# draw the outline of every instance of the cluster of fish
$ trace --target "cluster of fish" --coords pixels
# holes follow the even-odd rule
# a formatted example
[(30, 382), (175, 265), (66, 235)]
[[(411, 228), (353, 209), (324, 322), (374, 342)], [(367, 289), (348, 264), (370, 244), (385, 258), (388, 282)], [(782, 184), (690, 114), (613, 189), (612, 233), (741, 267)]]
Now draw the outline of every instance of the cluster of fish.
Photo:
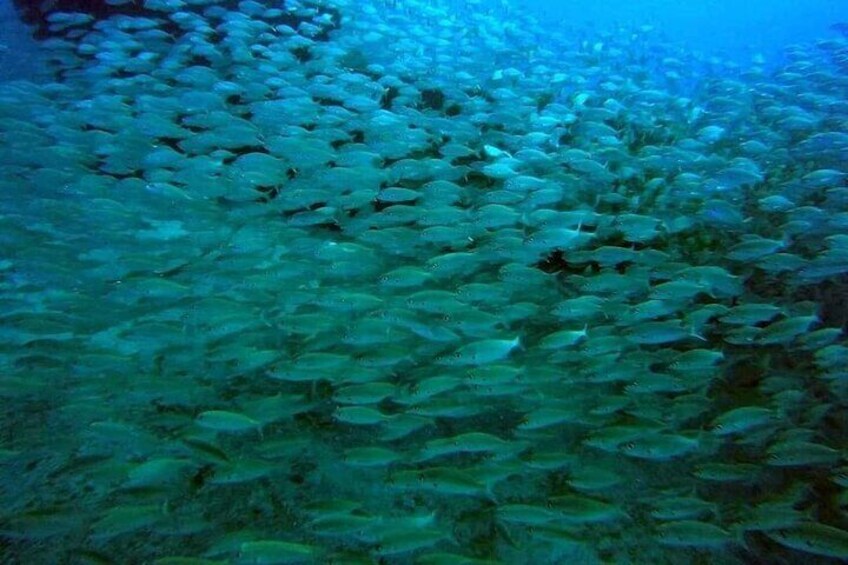
[(847, 391), (848, 251), (848, 104), (848, 39), (789, 47), (784, 64), (772, 68), (757, 60), (745, 67), (687, 53), (647, 27), (590, 33), (543, 21), (509, 2), (303, 0), (291, 1), (144, 0), (144, 13), (100, 19), (62, 12), (49, 16), (53, 37), (43, 42), (56, 76), (50, 82), (0, 84), (0, 243), (0, 393), (5, 404), (0, 447), (0, 538), (9, 562), (138, 563), (682, 563), (828, 563), (848, 559)]

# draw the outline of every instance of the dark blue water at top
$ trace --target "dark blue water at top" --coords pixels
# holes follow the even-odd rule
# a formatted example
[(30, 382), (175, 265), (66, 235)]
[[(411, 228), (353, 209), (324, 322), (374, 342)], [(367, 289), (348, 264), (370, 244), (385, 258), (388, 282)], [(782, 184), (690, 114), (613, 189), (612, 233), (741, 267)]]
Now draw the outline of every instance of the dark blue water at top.
[(801, 42), (808, 42), (838, 34), (830, 27), (836, 23), (848, 21), (848, 3), (840, 0), (754, 0), (742, 2), (735, 0), (711, 0), (691, 1), (669, 0), (595, 0), (579, 2), (566, 2), (559, 0), (526, 0), (529, 6), (547, 19), (562, 20), (564, 25), (582, 29), (588, 24), (602, 30), (618, 24), (652, 25), (671, 40), (708, 56), (715, 55), (726, 57), (738, 63), (747, 63), (756, 55), (762, 55), (768, 64), (777, 64), (786, 46)]

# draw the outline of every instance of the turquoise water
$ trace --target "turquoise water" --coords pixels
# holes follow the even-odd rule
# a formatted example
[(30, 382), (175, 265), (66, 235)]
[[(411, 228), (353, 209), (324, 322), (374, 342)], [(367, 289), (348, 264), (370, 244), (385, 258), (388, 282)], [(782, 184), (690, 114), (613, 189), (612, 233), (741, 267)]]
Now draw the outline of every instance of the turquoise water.
[(689, 50), (709, 55), (720, 54), (722, 58), (744, 64), (750, 63), (752, 57), (763, 57), (769, 64), (780, 64), (785, 49), (788, 45), (813, 42), (819, 39), (837, 37), (838, 33), (830, 28), (833, 24), (848, 20), (848, 5), (838, 0), (809, 0), (802, 2), (783, 0), (737, 2), (733, 0), (704, 0), (682, 3), (675, 0), (609, 0), (586, 2), (552, 2), (548, 0), (527, 0), (527, 5), (547, 21), (556, 25), (582, 27), (590, 26), (598, 30), (616, 25), (652, 25), (670, 40), (683, 45)]
[(0, 442), (0, 563), (376, 563), (380, 564), (711, 563), (838, 563), (848, 559), (846, 382), (848, 305), (847, 43), (835, 21), (760, 58), (724, 45), (712, 53), (665, 28), (672, 14), (562, 22), (517, 2), (306, 1), (281, 3), (156, 0), (137, 5), (115, 1), (109, 17), (53, 13), (50, 36), (30, 46), (47, 71), (0, 82), (0, 395), (4, 404)]

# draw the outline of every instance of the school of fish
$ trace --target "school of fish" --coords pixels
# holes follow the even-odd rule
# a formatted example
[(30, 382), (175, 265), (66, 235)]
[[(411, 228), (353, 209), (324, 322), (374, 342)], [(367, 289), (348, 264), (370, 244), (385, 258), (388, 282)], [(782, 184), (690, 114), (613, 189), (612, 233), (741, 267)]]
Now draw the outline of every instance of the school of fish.
[(539, 18), (508, 0), (242, 0), (105, 0), (114, 11), (109, 17), (54, 12), (42, 47), (51, 66), (50, 80), (0, 83), (0, 399), (0, 563), (343, 564), (840, 563), (848, 554), (848, 37), (788, 47), (780, 65), (755, 58), (747, 65), (690, 53), (649, 26), (586, 30)]

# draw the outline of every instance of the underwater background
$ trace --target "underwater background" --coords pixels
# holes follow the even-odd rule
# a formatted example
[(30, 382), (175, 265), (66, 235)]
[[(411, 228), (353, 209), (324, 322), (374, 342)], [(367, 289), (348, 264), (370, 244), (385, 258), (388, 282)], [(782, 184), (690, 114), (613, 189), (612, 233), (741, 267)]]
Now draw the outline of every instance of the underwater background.
[(848, 561), (848, 9), (840, 2), (523, 2), (508, 0), (133, 0), (26, 2), (0, 3), (0, 525), (1, 564), (595, 564), (834, 564)]
[(617, 25), (654, 25), (670, 40), (706, 55), (714, 55), (743, 64), (750, 61), (753, 55), (762, 55), (771, 65), (781, 62), (785, 48), (790, 45), (838, 36), (838, 32), (830, 27), (848, 18), (848, 5), (839, 0), (810, 0), (802, 2), (787, 0), (737, 2), (733, 0), (702, 0), (691, 2), (679, 2), (675, 0), (601, 0), (581, 2), (559, 2), (547, 0), (526, 0), (526, 5), (547, 20), (560, 20), (559, 25), (601, 28)]

